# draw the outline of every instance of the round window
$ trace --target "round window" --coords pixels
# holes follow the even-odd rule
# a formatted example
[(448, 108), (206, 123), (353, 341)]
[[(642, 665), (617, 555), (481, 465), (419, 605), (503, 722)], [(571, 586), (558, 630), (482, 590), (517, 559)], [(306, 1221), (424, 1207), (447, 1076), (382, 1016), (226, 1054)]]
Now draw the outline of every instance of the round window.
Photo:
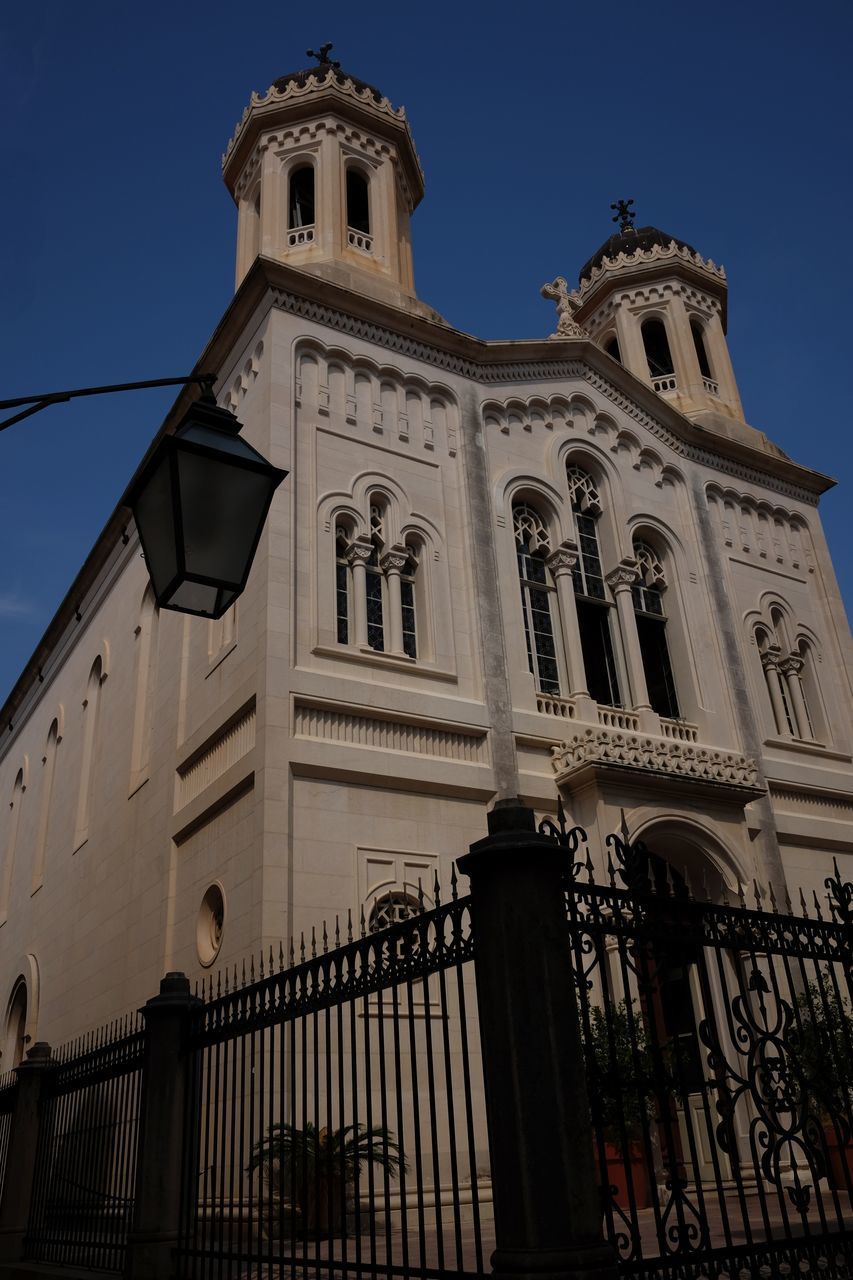
[(368, 924), (368, 932), (377, 932), (420, 913), (421, 906), (417, 897), (403, 890), (392, 890), (377, 898), (370, 912)]
[(202, 900), (197, 921), (197, 952), (202, 966), (209, 966), (214, 962), (221, 946), (224, 925), (225, 905), (223, 890), (219, 884), (215, 883), (208, 888)]

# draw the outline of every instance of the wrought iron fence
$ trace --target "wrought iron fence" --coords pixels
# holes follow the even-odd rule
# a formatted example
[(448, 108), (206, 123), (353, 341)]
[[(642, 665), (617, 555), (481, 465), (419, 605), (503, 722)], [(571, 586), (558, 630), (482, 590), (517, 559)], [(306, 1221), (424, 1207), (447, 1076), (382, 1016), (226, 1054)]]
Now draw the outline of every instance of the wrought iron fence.
[(742, 891), (730, 902), (720, 881), (720, 901), (709, 901), (710, 889), (691, 886), (687, 864), (681, 871), (637, 844), (610, 836), (610, 885), (596, 885), (581, 828), (559, 834), (574, 860), (566, 891), (567, 920), (587, 1069), (606, 1237), (617, 1247), (622, 1275), (692, 1278), (797, 1273), (797, 1268), (848, 1277), (853, 1259), (853, 990), (851, 986), (850, 886), (828, 879), (829, 917), (816, 899), (812, 915), (781, 914), (755, 887), (755, 908), (748, 906)]
[(339, 927), (287, 958), (270, 954), (257, 979), (244, 986), (237, 976), (207, 987), (193, 1034), (195, 1104), (189, 1108), (178, 1274), (196, 1277), (271, 1275), (480, 1276), (484, 1271), (481, 1183), (489, 1178), (473, 974), (470, 898), (457, 896), (454, 878), (452, 899), (442, 906), (436, 884), (435, 908), (358, 937)]
[(45, 1081), (30, 1215), (24, 1256), (34, 1259), (118, 1272), (122, 1268), (133, 1208), (144, 1034), (136, 1020), (126, 1019), (61, 1050)]

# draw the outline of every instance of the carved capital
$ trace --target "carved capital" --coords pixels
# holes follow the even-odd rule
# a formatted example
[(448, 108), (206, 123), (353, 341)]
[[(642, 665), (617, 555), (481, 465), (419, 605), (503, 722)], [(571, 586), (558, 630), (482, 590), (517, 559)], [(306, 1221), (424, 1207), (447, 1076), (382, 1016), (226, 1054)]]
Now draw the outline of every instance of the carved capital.
[(371, 539), (363, 535), (361, 535), (354, 539), (347, 551), (346, 557), (349, 563), (353, 566), (360, 563), (365, 564), (372, 556), (374, 549)]
[(546, 558), (546, 563), (555, 578), (562, 574), (572, 572), (577, 562), (579, 553), (577, 545), (572, 539), (566, 539)]
[(778, 663), (778, 668), (784, 674), (799, 675), (803, 668), (804, 663), (802, 658), (796, 654), (791, 654), (781, 659)]
[(615, 568), (605, 575), (605, 580), (615, 594), (622, 590), (630, 590), (640, 577), (639, 565), (637, 560), (632, 557), (624, 557)]
[(385, 573), (401, 573), (405, 567), (409, 559), (409, 555), (405, 547), (400, 544), (396, 544), (383, 554), (379, 561), (380, 566)]
[(770, 645), (760, 654), (762, 665), (765, 670), (779, 670), (782, 659), (782, 653), (781, 648), (777, 645)]

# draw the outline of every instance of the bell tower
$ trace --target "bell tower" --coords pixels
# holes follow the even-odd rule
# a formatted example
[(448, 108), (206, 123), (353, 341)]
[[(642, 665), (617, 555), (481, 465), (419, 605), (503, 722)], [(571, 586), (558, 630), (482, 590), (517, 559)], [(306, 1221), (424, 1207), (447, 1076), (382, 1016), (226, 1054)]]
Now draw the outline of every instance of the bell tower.
[(714, 420), (719, 430), (723, 419), (745, 421), (726, 341), (727, 284), (724, 269), (701, 257), (689, 244), (652, 226), (634, 227), (633, 200), (613, 203), (619, 228), (581, 268), (577, 290), (572, 294), (575, 320), (588, 331), (593, 340), (687, 416), (699, 420)]
[(265, 94), (253, 94), (223, 157), (223, 177), (238, 207), (236, 285), (240, 283), (259, 254), (400, 307), (433, 316), (434, 312), (415, 298), (409, 218), (424, 194), (423, 174), (403, 107), (397, 109), (376, 88), (346, 73), (330, 56), (331, 44), (324, 44), (317, 53), (308, 51), (318, 65), (277, 78)]

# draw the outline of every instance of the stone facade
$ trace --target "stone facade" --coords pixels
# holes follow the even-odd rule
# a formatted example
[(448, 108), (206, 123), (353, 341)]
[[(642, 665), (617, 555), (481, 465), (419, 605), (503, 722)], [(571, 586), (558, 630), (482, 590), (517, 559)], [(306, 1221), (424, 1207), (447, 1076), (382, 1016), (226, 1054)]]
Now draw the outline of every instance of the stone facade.
[[(720, 268), (672, 242), (604, 258), (572, 294), (559, 276), (548, 289), (560, 308), (555, 335), (535, 341), (482, 342), (454, 330), (415, 296), (408, 228), (423, 182), (406, 118), (367, 86), (318, 67), (253, 99), (224, 158), (225, 177), (239, 207), (238, 291), (196, 367), (219, 370), (218, 401), (238, 413), (248, 441), (291, 474), (277, 493), (245, 594), (218, 623), (156, 611), (129, 512), (117, 510), (4, 707), (0, 771), (0, 995), (6, 1003), (0, 1069), (11, 1065), (28, 1036), (58, 1043), (142, 1002), (168, 969), (197, 975), (341, 918), (386, 914), (449, 878), (451, 862), (485, 831), (485, 811), (495, 798), (518, 794), (540, 813), (554, 812), (558, 786), (571, 819), (589, 828), (594, 855), (621, 821), (677, 866), (728, 892), (753, 881), (779, 894), (820, 891), (833, 857), (853, 859), (850, 637), (816, 506), (829, 481), (792, 461), (744, 420), (724, 338), (726, 283)], [(649, 315), (665, 325), (673, 358), (672, 374), (654, 374), (642, 342)], [(190, 394), (180, 396), (163, 430), (173, 430)], [(703, 322), (705, 375), (691, 324)], [(298, 204), (292, 175), (311, 168)]]

